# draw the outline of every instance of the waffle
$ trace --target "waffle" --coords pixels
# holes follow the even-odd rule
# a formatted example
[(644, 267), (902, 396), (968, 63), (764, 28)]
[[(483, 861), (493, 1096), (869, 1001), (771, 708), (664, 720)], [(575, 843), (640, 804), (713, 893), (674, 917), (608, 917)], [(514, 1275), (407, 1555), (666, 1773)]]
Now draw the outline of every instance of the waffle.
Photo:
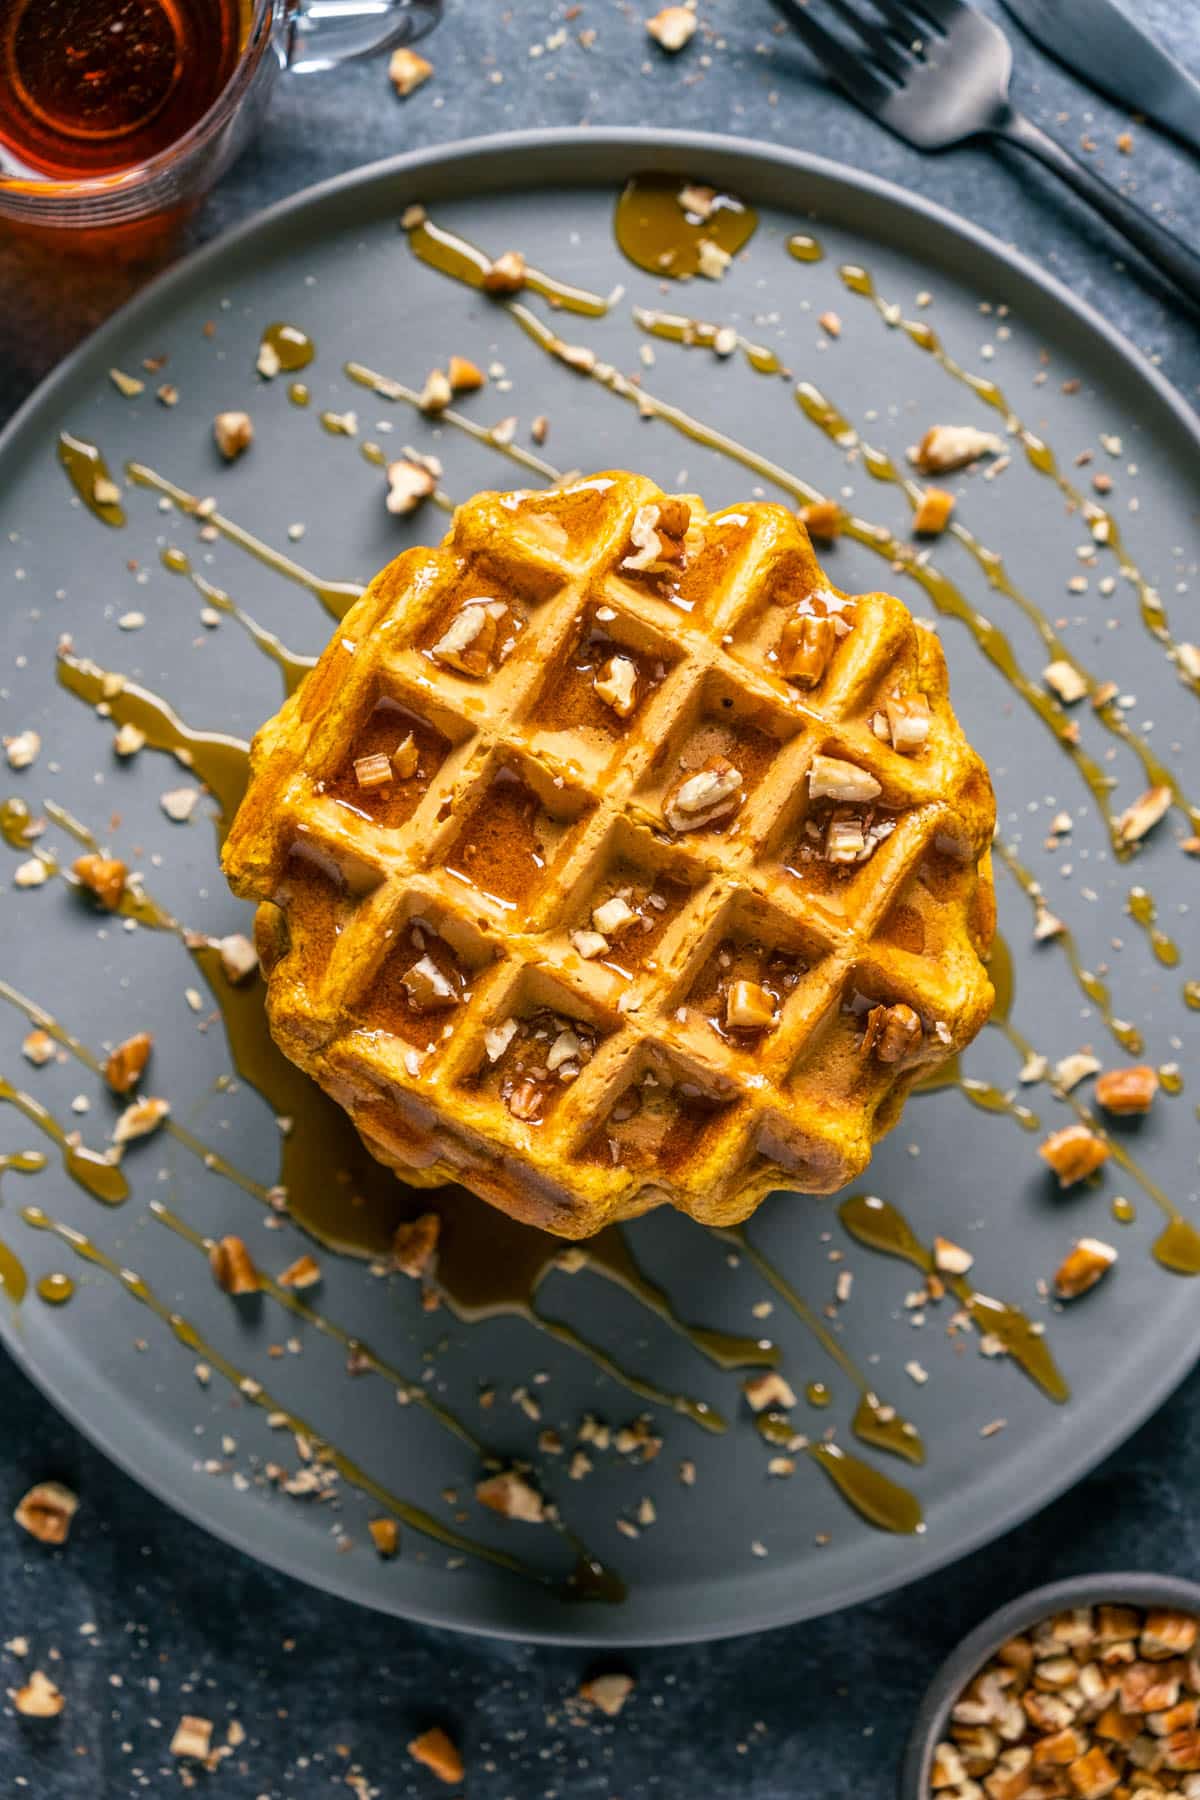
[(781, 506), (755, 502), (717, 512), (620, 471), (537, 492), (484, 493), (458, 509), (442, 547), (409, 549), (383, 570), (339, 627), (310, 678), (255, 738), (250, 786), (223, 853), (233, 889), (263, 902), (257, 919), (271, 1029), (282, 1049), (350, 1112), (370, 1151), (413, 1184), (457, 1180), (513, 1216), (574, 1239), (667, 1202), (708, 1224), (740, 1221), (772, 1187), (831, 1192), (861, 1171), (917, 1078), (966, 1044), (987, 1018), (994, 996), (983, 964), (995, 923), (988, 850), (995, 812), (987, 771), (956, 725), (938, 640), (886, 594), (849, 598), (827, 584), (802, 524)]

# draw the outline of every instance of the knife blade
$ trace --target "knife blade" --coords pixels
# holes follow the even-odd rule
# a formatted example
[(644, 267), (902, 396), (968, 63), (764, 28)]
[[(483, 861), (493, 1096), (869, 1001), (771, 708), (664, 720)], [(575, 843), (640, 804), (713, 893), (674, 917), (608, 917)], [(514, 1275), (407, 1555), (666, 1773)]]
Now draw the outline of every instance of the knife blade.
[(1200, 83), (1172, 58), (1112, 0), (1003, 0), (1004, 5), (1033, 39), (1075, 74), (1115, 101), (1143, 114), (1200, 154)]

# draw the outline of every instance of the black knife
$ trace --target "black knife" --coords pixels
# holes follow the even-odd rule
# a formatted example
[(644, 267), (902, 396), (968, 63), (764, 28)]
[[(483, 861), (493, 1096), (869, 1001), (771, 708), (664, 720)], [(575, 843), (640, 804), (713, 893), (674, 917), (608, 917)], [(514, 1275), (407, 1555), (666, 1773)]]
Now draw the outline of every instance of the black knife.
[(1112, 0), (1002, 0), (1005, 5), (1031, 37), (1075, 74), (1120, 104), (1142, 114), (1200, 154), (1200, 83), (1167, 54)]

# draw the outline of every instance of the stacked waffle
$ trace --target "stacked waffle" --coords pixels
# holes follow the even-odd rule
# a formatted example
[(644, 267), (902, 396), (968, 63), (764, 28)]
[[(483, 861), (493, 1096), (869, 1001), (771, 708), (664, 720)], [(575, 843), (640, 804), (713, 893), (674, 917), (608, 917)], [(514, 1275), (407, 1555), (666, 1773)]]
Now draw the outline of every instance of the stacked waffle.
[(252, 782), (224, 851), (235, 891), (257, 899), (271, 1029), (284, 1051), (348, 1109), (371, 1151), (411, 1182), (459, 1181), (514, 1216), (573, 1238), (667, 1202), (710, 1224), (741, 1220), (773, 1186), (828, 1193), (860, 1172), (918, 1076), (965, 1045), (987, 1018), (993, 994), (983, 965), (995, 919), (987, 857), (995, 812), (988, 776), (951, 713), (941, 647), (893, 597), (849, 597), (830, 587), (796, 518), (764, 502), (708, 513), (695, 497), (666, 496), (649, 480), (617, 471), (538, 493), (482, 494), (459, 509), (441, 548), (407, 550), (377, 577), (337, 631), (312, 676), (255, 739)]

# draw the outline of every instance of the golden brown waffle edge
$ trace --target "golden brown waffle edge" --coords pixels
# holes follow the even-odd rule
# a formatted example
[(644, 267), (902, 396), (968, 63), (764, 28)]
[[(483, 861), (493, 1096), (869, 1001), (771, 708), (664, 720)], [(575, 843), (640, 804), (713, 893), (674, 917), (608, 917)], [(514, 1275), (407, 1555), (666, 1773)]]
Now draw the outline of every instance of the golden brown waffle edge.
[(983, 962), (995, 928), (989, 850), (995, 815), (990, 780), (952, 713), (938, 638), (889, 595), (846, 596), (826, 580), (802, 524), (782, 507), (757, 501), (708, 514), (695, 496), (666, 496), (649, 479), (613, 471), (539, 492), (482, 493), (460, 508), (441, 547), (406, 551), (382, 571), (340, 625), (310, 678), (254, 738), (251, 783), (223, 851), (234, 891), (256, 900), (270, 1027), (281, 1048), (349, 1111), (372, 1153), (414, 1183), (457, 1180), (512, 1215), (572, 1238), (667, 1203), (713, 1225), (744, 1219), (772, 1187), (830, 1193), (861, 1172), (917, 1078), (971, 1041), (994, 998)]

